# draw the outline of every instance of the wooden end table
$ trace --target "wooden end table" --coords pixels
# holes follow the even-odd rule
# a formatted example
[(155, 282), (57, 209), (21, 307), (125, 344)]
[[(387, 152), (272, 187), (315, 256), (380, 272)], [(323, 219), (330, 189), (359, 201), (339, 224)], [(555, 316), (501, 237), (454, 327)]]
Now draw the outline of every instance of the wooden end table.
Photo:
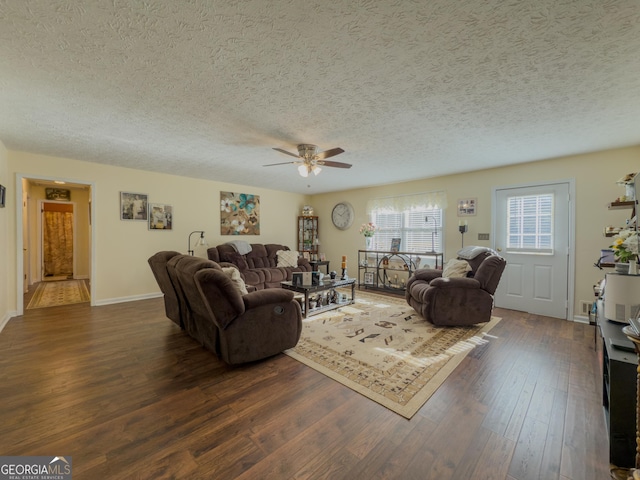
[(329, 267), (330, 262), (327, 260), (319, 260), (317, 261), (310, 261), (309, 263), (312, 265), (313, 271), (319, 271), (319, 267), (323, 266), (326, 268), (326, 272), (327, 276), (330, 272), (329, 273), (330, 265)]

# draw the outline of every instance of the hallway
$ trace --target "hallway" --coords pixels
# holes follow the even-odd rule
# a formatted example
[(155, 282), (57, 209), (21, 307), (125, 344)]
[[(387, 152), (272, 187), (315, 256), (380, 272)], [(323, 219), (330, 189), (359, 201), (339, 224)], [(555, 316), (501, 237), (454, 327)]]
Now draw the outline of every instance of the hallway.
[(32, 309), (66, 305), (88, 302), (90, 301), (89, 286), (89, 282), (85, 280), (80, 280), (68, 279), (66, 280), (48, 280), (31, 285), (28, 292), (24, 296), (24, 304), (26, 309)]

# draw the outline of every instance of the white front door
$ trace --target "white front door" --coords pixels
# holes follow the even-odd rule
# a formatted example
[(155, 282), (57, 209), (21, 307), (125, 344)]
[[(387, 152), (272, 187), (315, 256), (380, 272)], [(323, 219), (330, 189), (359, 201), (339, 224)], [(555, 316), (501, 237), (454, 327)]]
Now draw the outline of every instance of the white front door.
[(530, 186), (495, 189), (495, 203), (496, 213), (494, 217), (495, 247), (506, 260), (507, 264), (495, 296), (495, 305), (499, 307), (523, 311), (530, 313), (566, 319), (568, 315), (569, 245), (570, 197), (569, 182)]

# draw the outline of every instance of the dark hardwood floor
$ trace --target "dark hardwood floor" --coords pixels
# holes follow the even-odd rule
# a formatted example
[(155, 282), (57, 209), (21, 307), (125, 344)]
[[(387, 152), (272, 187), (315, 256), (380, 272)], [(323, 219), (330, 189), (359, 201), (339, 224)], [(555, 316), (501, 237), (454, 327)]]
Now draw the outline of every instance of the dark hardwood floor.
[(162, 300), (156, 299), (93, 308), (85, 304), (30, 310), (24, 316), (11, 319), (0, 334), (0, 454), (72, 456), (74, 480), (89, 479), (168, 478), (191, 479), (518, 479), (608, 479), (608, 446), (601, 401), (600, 367), (593, 343), (594, 327), (496, 308), (495, 312), (503, 320), (490, 332), (491, 342), (475, 349), (410, 421), (284, 355), (236, 368), (224, 365), (165, 318)]

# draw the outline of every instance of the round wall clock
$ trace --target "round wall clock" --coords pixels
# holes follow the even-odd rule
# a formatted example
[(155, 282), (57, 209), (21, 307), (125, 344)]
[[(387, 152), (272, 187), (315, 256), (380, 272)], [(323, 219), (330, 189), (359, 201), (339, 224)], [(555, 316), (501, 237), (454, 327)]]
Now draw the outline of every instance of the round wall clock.
[(354, 219), (354, 208), (350, 203), (346, 202), (340, 202), (333, 207), (332, 214), (332, 221), (335, 227), (341, 230), (345, 230), (349, 228), (352, 224)]

